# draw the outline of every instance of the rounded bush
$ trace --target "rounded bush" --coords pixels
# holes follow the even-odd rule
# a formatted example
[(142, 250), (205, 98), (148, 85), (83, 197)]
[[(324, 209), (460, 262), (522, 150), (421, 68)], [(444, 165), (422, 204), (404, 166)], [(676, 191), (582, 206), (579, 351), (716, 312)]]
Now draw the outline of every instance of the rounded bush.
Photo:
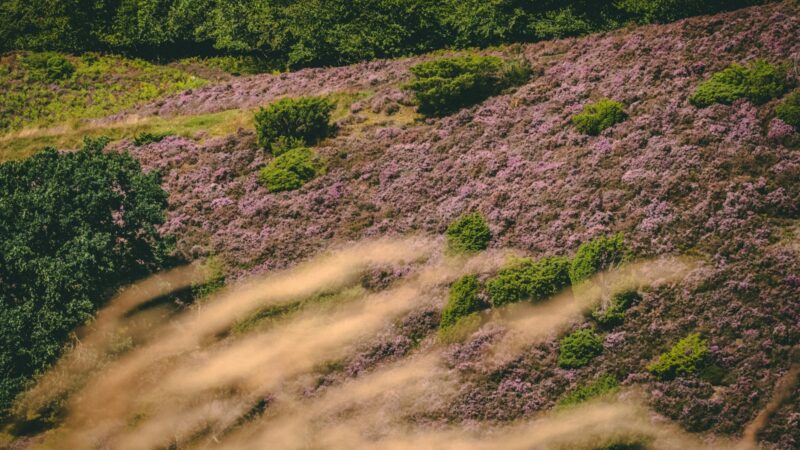
[(611, 269), (625, 261), (628, 251), (625, 245), (622, 233), (613, 236), (597, 238), (581, 245), (573, 258), (569, 273), (571, 282), (574, 286), (599, 272)]
[(558, 361), (559, 366), (566, 368), (578, 368), (587, 365), (592, 359), (601, 354), (603, 349), (601, 337), (597, 335), (593, 329), (581, 329), (563, 338), (560, 342)]
[(259, 175), (260, 182), (264, 186), (271, 192), (291, 191), (299, 188), (312, 179), (321, 171), (321, 163), (318, 156), (313, 150), (306, 148), (297, 148), (286, 152), (272, 160), (267, 166), (262, 169)]
[(615, 293), (612, 297), (607, 307), (603, 309), (598, 309), (592, 312), (592, 317), (601, 327), (610, 328), (620, 325), (624, 322), (625, 315), (625, 311), (630, 307), (639, 301), (641, 297), (638, 292), (634, 290)]
[(428, 116), (444, 116), (465, 107), (477, 104), (509, 87), (525, 83), (530, 78), (532, 71), (525, 61), (506, 61), (498, 57), (470, 55), (461, 57), (440, 59), (421, 63), (409, 69), (416, 78), (404, 87), (414, 93), (419, 105), (419, 112)]
[(800, 91), (795, 91), (787, 96), (776, 108), (775, 112), (777, 117), (787, 124), (793, 126), (796, 130), (800, 131)]
[(259, 110), (255, 116), (255, 123), (259, 145), (276, 155), (300, 146), (313, 145), (328, 135), (331, 130), (330, 119), (335, 105), (326, 98), (316, 97), (302, 97), (300, 98), (285, 98)]
[(484, 309), (484, 304), (479, 297), (480, 284), (476, 275), (467, 275), (456, 281), (450, 288), (448, 302), (442, 312), (442, 316), (440, 324), (440, 329), (445, 329), (454, 325), (462, 318)]
[(786, 90), (786, 72), (784, 67), (771, 64), (763, 60), (757, 60), (746, 66), (734, 63), (725, 69), (712, 75), (710, 79), (700, 84), (695, 91), (689, 98), (690, 103), (701, 108), (710, 106), (715, 103), (730, 104), (739, 99), (746, 98), (755, 104), (763, 104), (770, 100), (781, 96)]
[(517, 261), (502, 270), (494, 277), (487, 282), (487, 290), (491, 304), (496, 307), (525, 300), (538, 301), (551, 297), (570, 285), (569, 271), (570, 263), (567, 258), (559, 257), (549, 257), (536, 261), (525, 259)]
[(572, 121), (575, 126), (580, 132), (591, 135), (598, 135), (604, 130), (612, 126), (625, 120), (628, 116), (624, 111), (624, 106), (619, 102), (608, 99), (603, 99), (598, 102), (586, 105), (581, 112), (572, 117)]
[(694, 333), (680, 340), (667, 352), (661, 355), (658, 360), (647, 366), (647, 370), (659, 377), (663, 379), (669, 379), (679, 376), (695, 373), (704, 361), (708, 353), (708, 342), (701, 337), (699, 333)]
[(482, 215), (478, 212), (465, 214), (449, 225), (446, 232), (448, 244), (448, 248), (452, 251), (459, 253), (470, 252), (478, 252), (486, 249), (492, 237), (489, 227)]

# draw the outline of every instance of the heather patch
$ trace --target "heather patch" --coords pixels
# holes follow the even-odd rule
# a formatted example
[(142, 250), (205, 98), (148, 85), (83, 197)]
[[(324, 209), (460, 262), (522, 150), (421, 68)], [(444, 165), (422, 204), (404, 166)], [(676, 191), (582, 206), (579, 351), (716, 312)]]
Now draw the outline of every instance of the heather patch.
[(586, 384), (581, 385), (564, 395), (556, 404), (560, 407), (566, 407), (576, 405), (583, 402), (611, 394), (619, 390), (620, 386), (619, 382), (613, 375), (605, 374)]
[(640, 294), (634, 290), (615, 293), (611, 298), (608, 304), (601, 307), (592, 312), (592, 317), (602, 328), (612, 328), (623, 323), (625, 316), (625, 311), (633, 305), (637, 303), (641, 300)]

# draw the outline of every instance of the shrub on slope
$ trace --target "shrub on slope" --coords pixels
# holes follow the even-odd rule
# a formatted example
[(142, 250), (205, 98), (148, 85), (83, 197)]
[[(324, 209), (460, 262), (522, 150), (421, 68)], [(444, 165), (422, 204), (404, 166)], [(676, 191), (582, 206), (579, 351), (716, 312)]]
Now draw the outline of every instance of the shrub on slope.
[(688, 375), (696, 372), (708, 353), (708, 342), (704, 339), (698, 333), (694, 333), (680, 340), (667, 352), (661, 355), (658, 360), (647, 366), (648, 371), (663, 379), (669, 379), (678, 376)]
[(626, 259), (628, 250), (624, 242), (624, 238), (622, 234), (618, 234), (613, 236), (597, 238), (581, 245), (578, 249), (573, 259), (569, 272), (572, 285), (576, 285), (585, 280), (598, 273), (612, 268), (620, 264)]
[(304, 146), (316, 144), (319, 140), (327, 136), (331, 129), (330, 119), (334, 106), (329, 100), (319, 97), (302, 97), (300, 98), (288, 98), (280, 100), (257, 112), (255, 116), (255, 122), (259, 145), (271, 151), (274, 156), (279, 156), (283, 153), (294, 148)]
[(450, 288), (448, 300), (447, 304), (443, 310), (440, 325), (440, 329), (444, 330), (454, 325), (461, 319), (479, 311), (485, 307), (479, 296), (480, 285), (477, 276), (473, 275), (467, 275), (456, 281)]
[(312, 179), (321, 171), (321, 163), (319, 157), (312, 149), (301, 147), (287, 151), (274, 159), (261, 171), (259, 177), (261, 183), (271, 192), (291, 191), (299, 188)]
[(525, 300), (538, 301), (546, 299), (556, 294), (570, 284), (569, 273), (570, 262), (567, 258), (559, 257), (548, 257), (537, 261), (526, 259), (518, 261), (503, 269), (494, 277), (487, 282), (487, 291), (492, 305), (496, 307)]
[(775, 112), (777, 117), (787, 124), (791, 125), (798, 131), (800, 131), (800, 91), (795, 91), (785, 97), (783, 101), (776, 108)]
[(559, 346), (558, 365), (564, 368), (577, 368), (585, 366), (594, 358), (602, 353), (603, 347), (601, 338), (591, 329), (583, 329), (574, 332), (566, 336), (560, 341)]
[(625, 120), (627, 116), (621, 103), (608, 99), (603, 99), (598, 102), (586, 105), (582, 111), (572, 117), (572, 122), (580, 132), (595, 136), (599, 134), (604, 130), (612, 126)]
[(712, 75), (710, 79), (700, 84), (688, 100), (697, 107), (707, 107), (715, 103), (730, 104), (741, 98), (745, 98), (756, 104), (762, 104), (783, 94), (786, 89), (786, 72), (784, 67), (771, 64), (764, 60), (756, 60), (746, 66), (734, 63), (725, 69)]
[(491, 232), (485, 219), (479, 212), (464, 214), (448, 226), (446, 233), (449, 250), (457, 253), (472, 252), (478, 252), (486, 249), (492, 237)]
[(58, 357), (70, 332), (90, 318), (97, 307), (120, 285), (162, 266), (170, 248), (169, 242), (160, 236), (154, 226), (163, 222), (168, 196), (161, 188), (159, 174), (143, 174), (139, 164), (127, 154), (103, 153), (104, 140), (87, 141), (83, 149), (74, 153), (59, 153), (50, 148), (22, 162), (10, 162), (0, 165), (0, 371), (3, 375), (0, 385), (0, 410), (6, 409), (31, 377), (44, 369)]

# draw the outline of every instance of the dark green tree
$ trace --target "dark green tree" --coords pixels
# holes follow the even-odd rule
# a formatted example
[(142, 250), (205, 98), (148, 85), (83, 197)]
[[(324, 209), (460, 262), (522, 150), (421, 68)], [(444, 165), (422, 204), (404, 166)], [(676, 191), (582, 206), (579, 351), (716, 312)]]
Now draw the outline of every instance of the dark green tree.
[(0, 374), (0, 411), (5, 410), (33, 376), (43, 370), (59, 356), (70, 332), (91, 318), (96, 309), (120, 286), (161, 267), (168, 261), (171, 243), (157, 232), (156, 226), (164, 221), (167, 196), (160, 186), (158, 173), (143, 173), (138, 162), (126, 154), (102, 152), (107, 140), (87, 140), (83, 150), (65, 154), (49, 148), (24, 161), (3, 163), (0, 167)]

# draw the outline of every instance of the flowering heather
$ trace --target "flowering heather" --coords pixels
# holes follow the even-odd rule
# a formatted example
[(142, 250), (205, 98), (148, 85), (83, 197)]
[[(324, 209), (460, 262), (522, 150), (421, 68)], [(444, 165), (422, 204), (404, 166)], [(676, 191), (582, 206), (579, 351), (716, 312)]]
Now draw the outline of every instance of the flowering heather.
[[(602, 373), (615, 374), (625, 385), (644, 384), (654, 410), (690, 429), (737, 435), (769, 400), (776, 381), (785, 373), (800, 337), (800, 264), (797, 229), (789, 227), (800, 218), (800, 151), (790, 146), (797, 136), (771, 117), (776, 101), (757, 106), (744, 99), (698, 109), (687, 100), (699, 83), (732, 63), (762, 58), (773, 63), (800, 64), (800, 15), (796, 2), (780, 2), (710, 17), (522, 46), (522, 53), (539, 75), (520, 88), (449, 116), (396, 127), (346, 127), (315, 149), (327, 162), (327, 172), (294, 192), (270, 193), (258, 183), (258, 170), (270, 161), (249, 131), (202, 143), (176, 137), (140, 147), (122, 143), (149, 169), (160, 169), (170, 198), (170, 214), (162, 230), (177, 235), (179, 251), (189, 258), (218, 254), (234, 277), (282, 268), (332, 245), (366, 237), (420, 232), (441, 235), (452, 221), (468, 211), (482, 211), (491, 230), (493, 248), (515, 247), (536, 257), (571, 256), (584, 241), (621, 232), (637, 257), (689, 253), (702, 255), (707, 264), (693, 271), (683, 283), (642, 291), (642, 300), (626, 311), (624, 323), (602, 337), (604, 351), (585, 367), (569, 370), (557, 368), (557, 339), (532, 347), (506, 365), (488, 373), (479, 370), (480, 343), (474, 340), (448, 351), (451, 367), (464, 378), (459, 397), (439, 415), (446, 420), (512, 420), (548, 409), (566, 392)], [(187, 92), (137, 111), (141, 114), (171, 114), (257, 106), (283, 95), (313, 95), (344, 90), (370, 90), (379, 99), (393, 98), (417, 58), (271, 76), (255, 76)], [(700, 372), (659, 382), (645, 368), (673, 343), (701, 329), (709, 341), (708, 364), (719, 369), (723, 377), (707, 377)], [(588, 101), (608, 96), (625, 104), (628, 119), (594, 137), (576, 131), (570, 120)], [(780, 408), (759, 438), (772, 449), (797, 449), (798, 402)], [(410, 349), (408, 340), (394, 336), (354, 359), (349, 371), (357, 374), (380, 361), (401, 356)], [(383, 100), (366, 101), (353, 110), (383, 110)]]

